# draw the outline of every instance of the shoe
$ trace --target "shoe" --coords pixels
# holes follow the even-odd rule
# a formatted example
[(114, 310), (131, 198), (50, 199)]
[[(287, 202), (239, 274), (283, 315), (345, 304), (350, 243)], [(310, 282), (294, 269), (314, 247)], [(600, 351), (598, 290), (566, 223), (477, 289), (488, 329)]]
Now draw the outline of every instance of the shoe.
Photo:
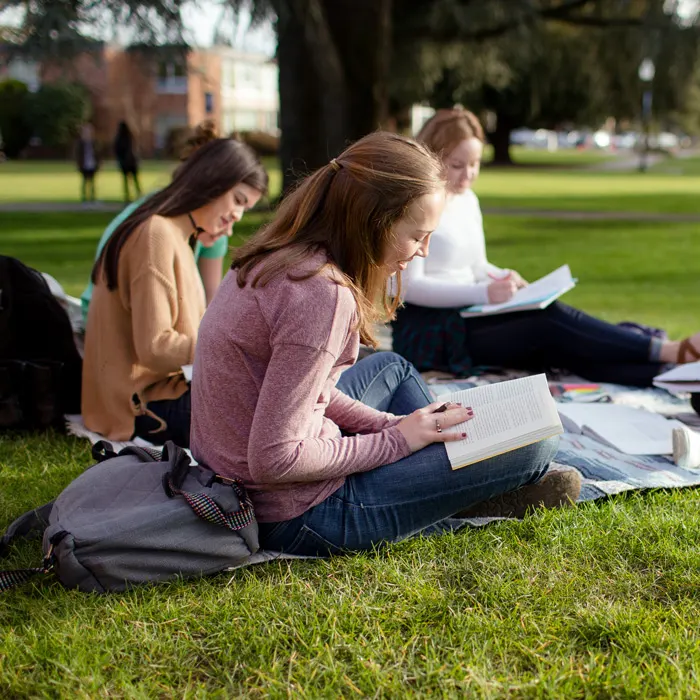
[(514, 491), (500, 495), (477, 504), (459, 513), (454, 517), (463, 518), (492, 517), (515, 518), (522, 519), (527, 512), (539, 507), (546, 508), (566, 507), (574, 505), (580, 493), (582, 482), (580, 473), (575, 469), (567, 469), (553, 466), (540, 481), (534, 484), (524, 486)]

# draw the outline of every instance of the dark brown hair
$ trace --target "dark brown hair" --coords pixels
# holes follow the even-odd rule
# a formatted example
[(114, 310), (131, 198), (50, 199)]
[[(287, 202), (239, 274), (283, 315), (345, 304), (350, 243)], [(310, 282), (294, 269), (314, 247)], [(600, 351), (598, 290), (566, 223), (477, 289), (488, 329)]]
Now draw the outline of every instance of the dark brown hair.
[(476, 138), (485, 144), (485, 136), (483, 128), (478, 119), (473, 113), (460, 107), (452, 109), (442, 109), (437, 111), (424, 125), (416, 137), (418, 141), (424, 143), (434, 152), (443, 158), (453, 151), (460, 142), (472, 138)]
[[(382, 317), (392, 317), (399, 302), (400, 274), (397, 283), (397, 295), (391, 300), (387, 294), (388, 271), (383, 264), (384, 255), (395, 239), (394, 226), (406, 213), (412, 202), (445, 187), (441, 163), (427, 148), (406, 137), (386, 132), (374, 132), (351, 145), (339, 156), (304, 180), (282, 202), (273, 221), (257, 233), (237, 251), (232, 266), (237, 272), (238, 285), (244, 287), (252, 270), (260, 263), (251, 282), (252, 286), (263, 286), (276, 275), (284, 273), (319, 251), (326, 252), (338, 282), (350, 288), (358, 305), (358, 328), (363, 343), (376, 347), (371, 324)], [(383, 314), (374, 303), (381, 301)], [(326, 265), (308, 275), (319, 274)]]
[(96, 283), (101, 272), (105, 276), (108, 289), (117, 289), (119, 256), (123, 247), (131, 235), (152, 216), (175, 217), (190, 213), (210, 203), (228, 192), (239, 183), (244, 183), (264, 194), (267, 190), (268, 176), (253, 150), (243, 143), (227, 138), (213, 138), (198, 146), (176, 169), (170, 184), (147, 199), (118, 226), (103, 249), (93, 268), (92, 281)]

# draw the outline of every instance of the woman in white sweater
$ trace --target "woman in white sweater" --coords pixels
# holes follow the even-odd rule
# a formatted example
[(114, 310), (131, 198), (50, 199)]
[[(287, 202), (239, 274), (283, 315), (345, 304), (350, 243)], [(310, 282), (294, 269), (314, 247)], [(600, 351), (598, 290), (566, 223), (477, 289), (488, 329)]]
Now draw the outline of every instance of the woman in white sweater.
[(505, 302), (526, 283), (515, 270), (503, 270), (487, 262), (482, 217), (478, 199), (471, 188), (479, 174), (484, 142), (484, 132), (477, 118), (465, 109), (439, 110), (417, 136), (440, 156), (444, 162), (449, 188), (448, 200), (438, 226), (431, 236), (429, 257), (413, 259), (404, 274), (402, 295), (405, 303), (394, 323), (394, 349), (421, 370), (436, 369), (464, 375), (477, 366), (508, 367), (535, 371), (555, 367), (573, 372), (592, 381), (608, 381), (648, 387), (665, 364), (700, 360), (700, 332), (680, 342), (663, 340), (605, 322), (557, 301), (543, 310), (462, 319), (458, 311), (468, 305)]

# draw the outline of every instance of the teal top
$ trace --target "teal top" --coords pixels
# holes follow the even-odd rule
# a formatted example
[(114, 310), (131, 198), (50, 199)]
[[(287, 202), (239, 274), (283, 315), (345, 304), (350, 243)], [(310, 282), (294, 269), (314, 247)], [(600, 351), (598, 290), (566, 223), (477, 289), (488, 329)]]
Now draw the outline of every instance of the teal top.
[[(130, 204), (117, 215), (109, 224), (106, 228), (99, 242), (95, 256), (95, 260), (97, 260), (108, 240), (121, 223), (127, 219), (150, 195), (146, 195)], [(219, 259), (224, 257), (228, 250), (228, 240), (227, 236), (222, 236), (211, 247), (206, 247), (197, 242), (194, 251), (195, 262), (200, 258)], [(86, 323), (86, 321), (93, 290), (93, 284), (90, 279), (86, 288), (82, 294), (81, 299), (83, 318)]]

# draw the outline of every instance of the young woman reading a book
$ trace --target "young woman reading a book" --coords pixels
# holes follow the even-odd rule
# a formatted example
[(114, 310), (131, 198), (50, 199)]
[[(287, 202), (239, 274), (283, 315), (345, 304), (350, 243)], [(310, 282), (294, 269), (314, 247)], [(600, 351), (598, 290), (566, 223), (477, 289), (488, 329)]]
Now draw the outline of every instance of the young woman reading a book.
[(170, 185), (143, 201), (113, 232), (96, 261), (92, 275), (94, 287), (87, 320), (82, 389), (82, 414), (86, 427), (111, 439), (124, 440), (136, 435), (160, 444), (170, 439), (183, 446), (189, 445), (190, 392), (180, 367), (193, 361), (198, 329), (205, 307), (205, 293), (192, 250), (197, 241), (205, 247), (230, 234), (231, 227), (266, 192), (267, 175), (250, 147), (231, 139), (214, 139), (203, 145), (176, 170)]
[(510, 512), (527, 502), (555, 505), (576, 497), (580, 484), (571, 471), (545, 476), (557, 442), (548, 439), (453, 472), (443, 443), (463, 436), (446, 430), (472, 417), (469, 407), (454, 404), (439, 412), (420, 376), (409, 363), (394, 353), (375, 353), (356, 363), (360, 341), (374, 346), (373, 321), (392, 313), (397, 302), (386, 299), (387, 279), (400, 273), (414, 256), (426, 256), (429, 238), (440, 217), (445, 195), (441, 164), (425, 147), (401, 136), (379, 132), (363, 138), (301, 183), (281, 204), (274, 221), (238, 250), (231, 269), (202, 320), (194, 364), (191, 445), (195, 458), (223, 476), (242, 480), (254, 502), (263, 547), (297, 554), (325, 556), (342, 551), (361, 550), (421, 533), (451, 529), (459, 522), (450, 516), (504, 493), (501, 512)]
[(666, 363), (681, 363), (700, 359), (700, 333), (680, 342), (664, 341), (604, 322), (560, 302), (554, 302), (543, 310), (525, 311), (463, 319), (458, 312), (466, 306), (507, 302), (526, 282), (515, 270), (502, 270), (489, 262), (486, 255), (481, 211), (472, 187), (479, 174), (484, 141), (484, 132), (477, 118), (465, 109), (439, 110), (423, 127), (417, 138), (442, 158), (448, 182), (447, 202), (439, 223), (431, 238), (430, 257), (412, 260), (404, 276), (403, 298), (405, 302), (393, 324), (393, 348), (421, 370), (440, 370), (463, 374), (480, 365), (529, 370), (556, 368), (568, 370), (589, 380), (648, 386)]

